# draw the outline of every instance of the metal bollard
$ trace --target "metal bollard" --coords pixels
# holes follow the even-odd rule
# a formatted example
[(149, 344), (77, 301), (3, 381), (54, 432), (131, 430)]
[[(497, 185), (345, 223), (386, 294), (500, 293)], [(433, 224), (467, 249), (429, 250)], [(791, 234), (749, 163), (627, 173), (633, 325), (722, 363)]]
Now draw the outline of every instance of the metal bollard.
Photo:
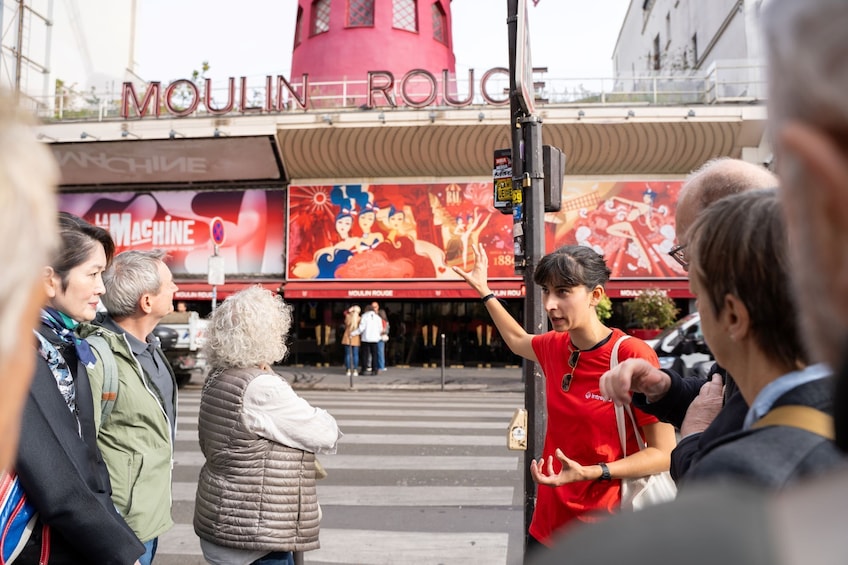
[(293, 552), (294, 565), (303, 565), (304, 563), (304, 552), (298, 551)]
[(440, 337), (441, 337), (441, 390), (444, 391), (445, 389), (445, 335), (443, 332)]

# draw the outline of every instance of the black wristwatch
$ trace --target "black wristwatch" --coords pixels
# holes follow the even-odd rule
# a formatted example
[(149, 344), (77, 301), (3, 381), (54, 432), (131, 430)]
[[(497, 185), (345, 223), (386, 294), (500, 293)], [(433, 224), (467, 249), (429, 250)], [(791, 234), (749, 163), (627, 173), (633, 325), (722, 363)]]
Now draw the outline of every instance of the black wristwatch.
[(603, 482), (610, 481), (612, 478), (608, 467), (606, 463), (601, 462), (597, 464), (602, 468), (602, 473), (598, 480)]

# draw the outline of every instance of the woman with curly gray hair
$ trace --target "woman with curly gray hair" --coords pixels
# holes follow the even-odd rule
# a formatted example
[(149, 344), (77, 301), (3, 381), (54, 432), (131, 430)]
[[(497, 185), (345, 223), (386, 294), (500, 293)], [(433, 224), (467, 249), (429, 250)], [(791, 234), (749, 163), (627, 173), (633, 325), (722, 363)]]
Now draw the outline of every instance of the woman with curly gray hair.
[(199, 419), (199, 440), (206, 462), (201, 470), (196, 498), (194, 524), (206, 560), (213, 564), (292, 564), (292, 552), (317, 549), (320, 517), (316, 491), (316, 453), (335, 453), (337, 441), (342, 435), (333, 417), (299, 397), (282, 377), (271, 370), (270, 365), (287, 354), (286, 340), (291, 324), (291, 308), (279, 296), (255, 285), (229, 297), (211, 314), (205, 349), (212, 369), (202, 392)]

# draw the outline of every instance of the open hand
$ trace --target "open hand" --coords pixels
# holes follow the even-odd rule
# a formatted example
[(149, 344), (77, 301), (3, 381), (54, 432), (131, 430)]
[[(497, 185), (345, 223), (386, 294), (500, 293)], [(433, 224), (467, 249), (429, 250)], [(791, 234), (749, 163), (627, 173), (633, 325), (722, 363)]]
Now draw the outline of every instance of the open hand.
[(589, 474), (588, 468), (581, 465), (565, 456), (561, 449), (556, 449), (555, 455), (562, 465), (562, 467), (559, 473), (554, 473), (553, 462), (553, 457), (549, 456), (546, 463), (543, 457), (537, 461), (535, 459), (531, 461), (530, 468), (531, 475), (534, 481), (538, 484), (550, 486), (559, 486), (577, 481), (588, 480), (592, 478)]
[(469, 283), (469, 285), (480, 293), (481, 296), (485, 296), (489, 291), (487, 280), (488, 278), (488, 258), (481, 244), (471, 245), (473, 251), (475, 260), (473, 268), (470, 272), (464, 271), (457, 266), (453, 266), (453, 270)]

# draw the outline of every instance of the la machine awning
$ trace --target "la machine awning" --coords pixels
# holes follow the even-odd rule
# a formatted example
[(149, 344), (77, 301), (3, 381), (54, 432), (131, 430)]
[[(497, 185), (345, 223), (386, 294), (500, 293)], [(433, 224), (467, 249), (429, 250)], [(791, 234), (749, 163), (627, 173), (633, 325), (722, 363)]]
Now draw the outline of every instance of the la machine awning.
[(51, 149), (60, 166), (62, 187), (66, 190), (70, 187), (89, 187), (98, 185), (190, 184), (194, 183), (255, 182), (264, 181), (281, 183), (287, 180), (275, 136), (222, 137), (186, 138), (63, 143), (52, 144)]

